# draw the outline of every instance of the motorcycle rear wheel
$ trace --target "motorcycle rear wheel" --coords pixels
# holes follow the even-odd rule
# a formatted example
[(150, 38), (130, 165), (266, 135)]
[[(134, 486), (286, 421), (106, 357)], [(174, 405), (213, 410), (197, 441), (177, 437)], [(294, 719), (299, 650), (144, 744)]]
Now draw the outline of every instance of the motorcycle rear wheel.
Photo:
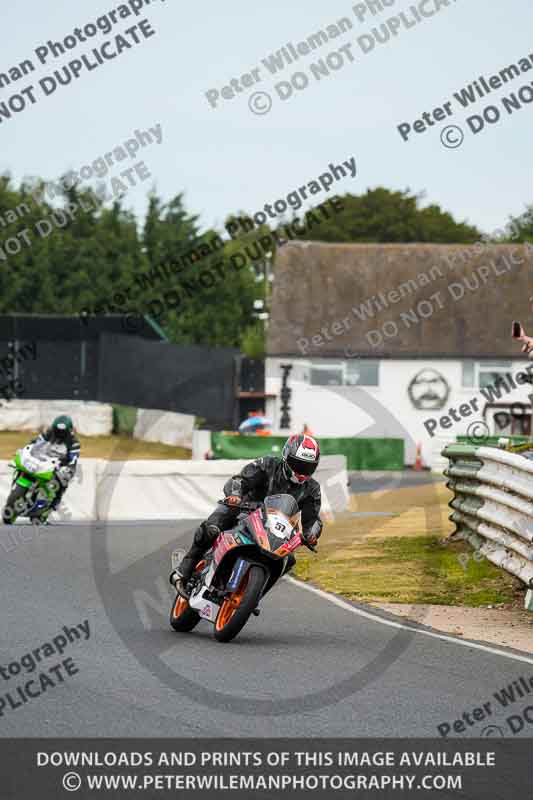
[(180, 595), (177, 594), (170, 613), (170, 624), (173, 629), (178, 632), (190, 632), (200, 621), (200, 616), (195, 610), (191, 609), (187, 600)]
[(235, 638), (242, 629), (258, 604), (265, 581), (265, 571), (259, 565), (253, 565), (249, 569), (237, 590), (229, 597), (224, 600), (220, 608), (215, 625), (214, 634), (215, 639), (220, 642), (228, 642)]
[[(14, 523), (21, 512), (15, 513), (15, 503), (19, 500), (25, 498), (28, 489), (17, 484), (16, 484), (10, 493), (2, 512), (2, 522), (7, 525)], [(11, 514), (6, 513), (8, 509), (12, 510)]]

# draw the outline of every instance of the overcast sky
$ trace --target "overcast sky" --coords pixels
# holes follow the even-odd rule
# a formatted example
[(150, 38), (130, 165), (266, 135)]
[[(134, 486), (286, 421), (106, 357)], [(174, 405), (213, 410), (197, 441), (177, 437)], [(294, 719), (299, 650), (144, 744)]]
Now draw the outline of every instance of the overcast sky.
[[(533, 102), (511, 116), (502, 108), (501, 99), (533, 81), (533, 69), (466, 111), (452, 96), (481, 75), (488, 77), (532, 54), (533, 7), (530, 0), (447, 0), (450, 5), (408, 29), (402, 25), (396, 37), (365, 55), (356, 39), (403, 10), (411, 24), (415, 17), (407, 10), (421, 0), (397, 0), (380, 15), (359, 21), (349, 1), (273, 0), (263, 4), (242, 1), (182, 3), (154, 0), (139, 17), (121, 20), (108, 35), (100, 34), (61, 57), (40, 65), (34, 49), (60, 39), (121, 4), (99, 0), (88, 3), (22, 1), (2, 8), (3, 34), (0, 74), (30, 57), (37, 70), (0, 91), (0, 104), (33, 83), (37, 102), (0, 124), (0, 171), (10, 171), (17, 180), (28, 174), (53, 179), (69, 169), (79, 169), (127, 140), (134, 130), (162, 125), (163, 144), (144, 147), (142, 157), (160, 194), (166, 199), (183, 190), (190, 211), (200, 214), (203, 225), (219, 225), (229, 212), (258, 210), (326, 171), (328, 164), (356, 157), (358, 175), (338, 182), (335, 191), (359, 193), (377, 185), (420, 192), (457, 216), (490, 231), (533, 202), (532, 155)], [(46, 98), (37, 82), (145, 17), (157, 33), (89, 73), (84, 67), (79, 79)], [(354, 27), (274, 77), (261, 61), (287, 43), (296, 44), (346, 16)], [(204, 94), (254, 69), (259, 69), (260, 83), (212, 109)], [(404, 142), (396, 128), (449, 101), (454, 115)], [(502, 110), (501, 120), (474, 136), (464, 120), (492, 103)], [(311, 73), (310, 65), (345, 46), (343, 66), (319, 82)], [(309, 77), (309, 86), (282, 102), (274, 85), (301, 70)], [(460, 125), (466, 136), (461, 148), (447, 149), (440, 142), (441, 131), (446, 124)], [(253, 91), (267, 92), (272, 98), (272, 110), (263, 116), (251, 113), (248, 102)], [(126, 204), (141, 214), (145, 208), (150, 180), (129, 191)], [(446, 0), (425, 0), (427, 12)], [(114, 176), (134, 161), (115, 167)], [(261, 110), (267, 98), (256, 99)]]

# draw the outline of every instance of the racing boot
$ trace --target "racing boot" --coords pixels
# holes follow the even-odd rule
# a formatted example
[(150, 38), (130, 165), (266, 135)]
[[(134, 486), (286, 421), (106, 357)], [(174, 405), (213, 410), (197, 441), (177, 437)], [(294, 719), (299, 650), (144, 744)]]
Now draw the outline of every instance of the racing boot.
[(190, 595), (190, 589), (187, 587), (190, 581), (195, 567), (203, 554), (193, 545), (186, 556), (184, 556), (181, 562), (171, 574), (169, 580), (176, 590), (183, 598), (188, 599)]
[(190, 593), (190, 589), (188, 585), (190, 581), (196, 566), (207, 551), (213, 544), (221, 529), (216, 525), (212, 524), (202, 523), (195, 533), (192, 546), (175, 569), (174, 568), (169, 577), (170, 582), (181, 596), (188, 600)]

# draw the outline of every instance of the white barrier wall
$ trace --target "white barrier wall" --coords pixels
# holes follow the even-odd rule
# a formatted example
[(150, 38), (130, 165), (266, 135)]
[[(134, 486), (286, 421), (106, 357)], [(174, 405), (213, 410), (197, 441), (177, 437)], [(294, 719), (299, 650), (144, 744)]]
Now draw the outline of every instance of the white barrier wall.
[[(238, 472), (247, 464), (246, 460), (182, 461), (145, 461), (109, 462), (101, 467), (97, 497), (97, 519), (184, 519), (207, 516), (214, 508), (218, 500), (223, 497), (223, 486), (227, 479)], [(323, 508), (326, 513), (345, 510), (348, 505), (348, 494), (346, 460), (345, 456), (330, 456), (322, 458), (317, 477), (323, 488)]]
[(160, 442), (164, 444), (192, 448), (195, 417), (190, 415), (151, 409), (138, 409), (133, 438), (151, 442)]
[(13, 431), (24, 430), (35, 431), (49, 426), (55, 417), (62, 414), (67, 414), (72, 417), (76, 431), (82, 435), (91, 436), (111, 435), (113, 426), (113, 411), (111, 405), (95, 402), (86, 402), (70, 400), (48, 400), (14, 399), (8, 402), (4, 400), (0, 406), (0, 430), (9, 430)]
[[(223, 486), (226, 480), (241, 469), (248, 462), (244, 460), (192, 461), (179, 460), (114, 462), (101, 459), (81, 459), (76, 475), (68, 489), (59, 519), (85, 520), (188, 519), (207, 516), (214, 508), (218, 499), (223, 497)], [(345, 456), (327, 456), (322, 458), (317, 477), (323, 489), (323, 509), (325, 513), (345, 511), (348, 503), (346, 460)], [(0, 492), (2, 507), (10, 491), (12, 471), (3, 463), (0, 467)]]
[[(35, 431), (49, 426), (55, 417), (66, 413), (72, 417), (76, 431), (83, 436), (98, 436), (111, 435), (113, 428), (113, 405), (96, 402), (87, 402), (68, 400), (45, 400), (15, 399), (9, 402), (5, 401), (0, 404), (0, 431), (4, 430), (17, 431), (22, 430)], [(195, 416), (151, 409), (138, 409), (134, 434), (134, 438), (147, 441), (192, 448)]]
[[(68, 489), (65, 500), (61, 507), (61, 513), (50, 517), (51, 520), (59, 518), (65, 521), (69, 519), (87, 521), (97, 519), (97, 510), (96, 506), (98, 475), (107, 462), (99, 459), (83, 459), (79, 463), (74, 477)], [(10, 491), (13, 477), (13, 470), (8, 467), (7, 462), (0, 462), (0, 506), (4, 506)]]
[(194, 429), (192, 436), (192, 459), (201, 460), (205, 458), (205, 453), (211, 450), (211, 430), (206, 430)]

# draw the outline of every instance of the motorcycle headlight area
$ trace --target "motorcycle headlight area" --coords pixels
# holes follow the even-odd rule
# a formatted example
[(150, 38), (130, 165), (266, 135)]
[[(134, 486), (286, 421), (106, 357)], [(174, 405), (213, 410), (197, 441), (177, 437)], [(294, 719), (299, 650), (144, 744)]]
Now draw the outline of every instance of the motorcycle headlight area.
[(41, 471), (42, 463), (34, 457), (30, 456), (24, 456), (21, 460), (22, 466), (28, 471), (32, 473), (38, 473)]
[(281, 515), (270, 513), (267, 518), (266, 525), (269, 531), (276, 537), (283, 540), (290, 538), (292, 527), (289, 520), (285, 517)]

